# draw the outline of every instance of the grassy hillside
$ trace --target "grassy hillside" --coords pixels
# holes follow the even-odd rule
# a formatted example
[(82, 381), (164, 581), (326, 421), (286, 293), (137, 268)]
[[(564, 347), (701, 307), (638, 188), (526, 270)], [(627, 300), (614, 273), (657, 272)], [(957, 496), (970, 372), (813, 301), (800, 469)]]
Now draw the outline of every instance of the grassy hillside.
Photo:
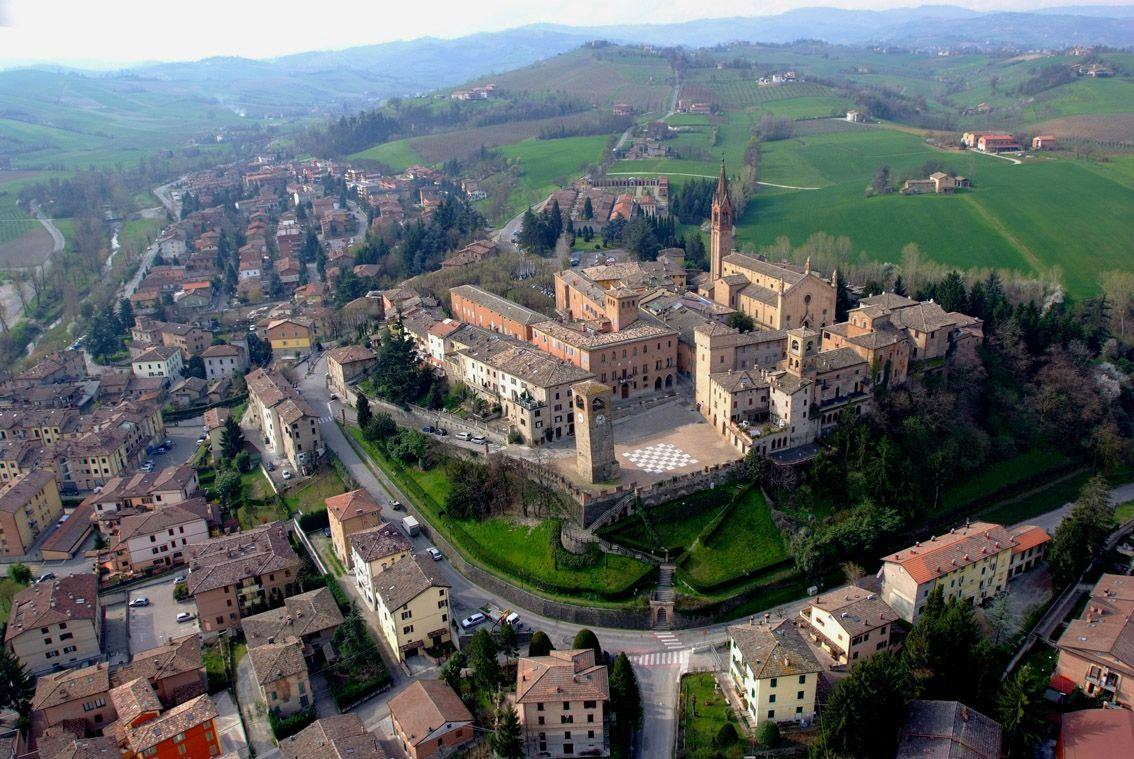
[(576, 96), (600, 108), (608, 108), (615, 103), (630, 103), (640, 111), (667, 112), (673, 87), (671, 68), (667, 61), (659, 55), (642, 53), (634, 49), (610, 46), (597, 48), (587, 47), (567, 52), (514, 71), (481, 78), (480, 84), (492, 82), (503, 91), (558, 92)]
[[(1072, 294), (1086, 295), (1095, 291), (1098, 273), (1112, 268), (1134, 268), (1128, 241), (1134, 237), (1134, 218), (1127, 211), (1134, 206), (1134, 159), (1122, 158), (1109, 165), (1068, 159), (1032, 159), (1020, 166), (992, 157), (935, 150), (911, 134), (866, 126), (856, 131), (769, 143), (764, 148), (761, 179), (771, 183), (821, 187), (812, 191), (773, 191), (759, 194), (742, 219), (737, 234), (738, 242), (765, 245), (784, 235), (799, 244), (815, 231), (845, 236), (874, 259), (897, 261), (902, 247), (912, 241), (933, 260), (961, 267), (992, 267), (1051, 273), (1056, 266)], [(973, 179), (974, 190), (949, 196), (904, 196), (864, 197), (864, 190), (879, 165), (888, 164), (896, 177), (930, 160), (943, 160), (949, 168)]]

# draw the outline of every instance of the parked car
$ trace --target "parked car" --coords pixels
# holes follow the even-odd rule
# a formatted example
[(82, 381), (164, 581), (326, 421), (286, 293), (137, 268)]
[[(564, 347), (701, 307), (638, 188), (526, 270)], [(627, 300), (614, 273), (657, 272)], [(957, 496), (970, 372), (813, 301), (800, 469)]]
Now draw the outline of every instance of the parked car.
[(455, 434), (455, 437), (457, 440), (466, 441), (470, 440), (472, 437), (472, 433), (462, 431)]
[(324, 537), (329, 538), (331, 537), (331, 531), (329, 527), (325, 527), (321, 529), (324, 536)]
[(282, 478), (285, 480), (290, 480), (293, 476), (290, 470), (286, 469), (282, 471)]
[(47, 582), (56, 579), (55, 573), (51, 572), (46, 572), (36, 579), (35, 583)]
[(460, 623), (462, 628), (466, 630), (471, 629), (485, 622), (487, 617), (482, 613), (478, 612), (464, 619)]
[(435, 561), (441, 561), (444, 555), (435, 547), (431, 547), (427, 549), (427, 551), (431, 558)]
[(440, 427), (436, 429), (436, 434), (441, 437), (447, 436), (449, 434), (447, 429)]
[(174, 444), (173, 440), (168, 438), (164, 440), (163, 445), (167, 450), (171, 450), (173, 448)]
[(391, 508), (392, 508), (396, 511), (404, 511), (405, 509), (404, 505), (398, 500), (393, 500), (390, 504)]
[(176, 615), (176, 621), (179, 623), (184, 623), (189, 622), (195, 619), (195, 615), (190, 612), (181, 612)]
[(199, 445), (207, 441), (208, 439), (207, 435), (203, 434), (197, 438), (196, 443)]
[(470, 440), (473, 444), (482, 445), (488, 441), (486, 437), (478, 434), (473, 436)]
[(184, 575), (179, 575), (174, 579), (175, 584), (178, 584), (186, 582), (186, 576)]
[(428, 434), (434, 434), (437, 430), (431, 425), (426, 425), (421, 428), (421, 432)]
[(272, 472), (276, 470), (276, 465), (272, 462), (268, 462), (266, 466), (267, 470), (270, 472)]
[(150, 605), (149, 598), (144, 596), (140, 596), (131, 600), (128, 605), (133, 608), (137, 608), (146, 607)]
[(160, 447), (155, 448), (153, 452), (154, 455), (164, 455), (168, 453), (168, 449), (163, 446), (158, 446)]

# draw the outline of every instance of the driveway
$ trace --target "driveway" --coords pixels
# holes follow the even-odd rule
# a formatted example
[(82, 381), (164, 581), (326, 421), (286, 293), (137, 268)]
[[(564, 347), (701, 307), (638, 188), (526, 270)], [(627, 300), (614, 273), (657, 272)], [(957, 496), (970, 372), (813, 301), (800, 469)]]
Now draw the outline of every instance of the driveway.
[(218, 710), (218, 716), (216, 720), (221, 746), (222, 754), (226, 756), (233, 754), (245, 759), (249, 756), (247, 740), (237, 707), (230, 694), (225, 690), (213, 696), (213, 700)]
[(248, 741), (256, 755), (260, 756), (276, 747), (268, 721), (266, 705), (262, 700), (259, 689), (256, 684), (250, 657), (245, 654), (236, 667), (236, 692), (241, 712), (244, 717)]
[(191, 601), (179, 602), (174, 600), (173, 595), (175, 575), (170, 576), (131, 590), (129, 595), (131, 600), (145, 596), (151, 604), (144, 607), (130, 607), (128, 616), (129, 620), (130, 650), (132, 654), (162, 645), (172, 638), (183, 637), (200, 631), (198, 620), (178, 624), (176, 617), (178, 613), (187, 611), (196, 614), (195, 606)]

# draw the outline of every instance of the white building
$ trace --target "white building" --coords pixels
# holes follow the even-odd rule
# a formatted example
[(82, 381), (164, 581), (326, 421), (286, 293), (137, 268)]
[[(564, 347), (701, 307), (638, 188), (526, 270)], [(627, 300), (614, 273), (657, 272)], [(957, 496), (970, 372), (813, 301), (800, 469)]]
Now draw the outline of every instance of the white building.
[(359, 531), (350, 535), (348, 539), (351, 553), (351, 565), (354, 569), (357, 586), (368, 607), (373, 611), (377, 608), (375, 588), (380, 580), (379, 575), (388, 569), (396, 562), (409, 556), (412, 551), (412, 545), (407, 537), (397, 528), (390, 524), (382, 524), (376, 527)]
[(211, 381), (230, 377), (235, 373), (244, 374), (249, 366), (246, 352), (241, 346), (229, 344), (210, 345), (201, 353), (206, 372), (206, 380)]
[(163, 346), (153, 346), (132, 360), (132, 371), (134, 376), (142, 378), (149, 377), (164, 377), (174, 379), (180, 377), (183, 367), (182, 354), (178, 348)]

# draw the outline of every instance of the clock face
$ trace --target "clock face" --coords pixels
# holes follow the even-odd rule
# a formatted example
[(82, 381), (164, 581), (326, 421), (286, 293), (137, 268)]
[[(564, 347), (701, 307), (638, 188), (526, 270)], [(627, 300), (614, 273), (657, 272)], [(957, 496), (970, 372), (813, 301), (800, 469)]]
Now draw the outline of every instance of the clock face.
[(595, 422), (596, 426), (602, 426), (605, 420), (605, 416), (602, 414), (598, 414), (595, 418)]
[(583, 413), (579, 412), (577, 415), (577, 422), (580, 426), (584, 424), (584, 417)]

